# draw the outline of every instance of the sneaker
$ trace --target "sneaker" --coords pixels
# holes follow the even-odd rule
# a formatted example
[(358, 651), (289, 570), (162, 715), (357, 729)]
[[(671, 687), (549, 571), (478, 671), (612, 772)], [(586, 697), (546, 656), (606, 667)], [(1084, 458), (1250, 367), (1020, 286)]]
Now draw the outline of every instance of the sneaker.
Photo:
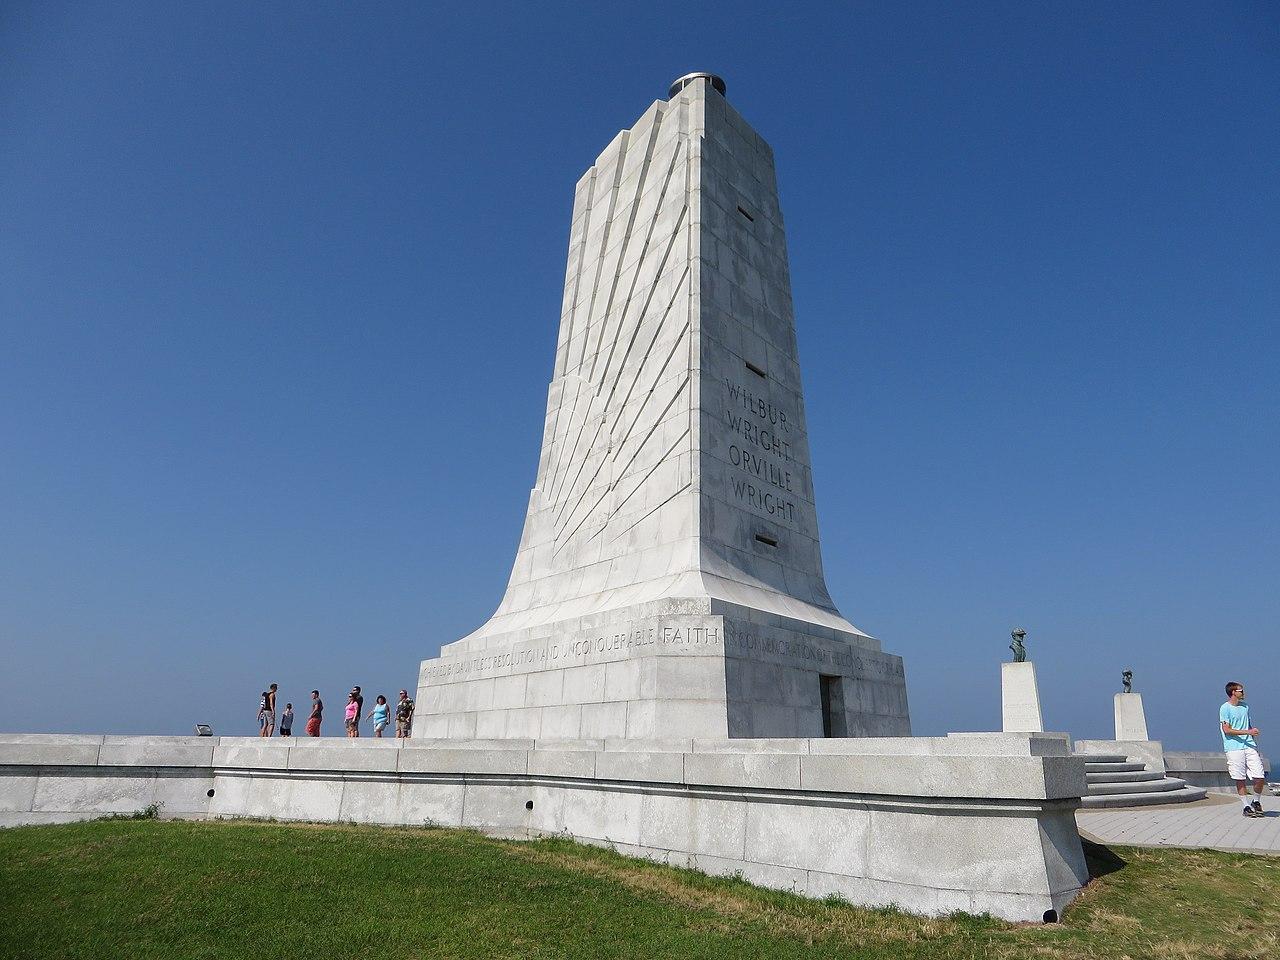
[(1264, 810), (1259, 800), (1254, 800), (1251, 805), (1253, 810), (1259, 815), (1265, 816)]
[(1265, 815), (1257, 811), (1251, 805), (1245, 805), (1242, 810), (1242, 815), (1247, 818), (1258, 818)]

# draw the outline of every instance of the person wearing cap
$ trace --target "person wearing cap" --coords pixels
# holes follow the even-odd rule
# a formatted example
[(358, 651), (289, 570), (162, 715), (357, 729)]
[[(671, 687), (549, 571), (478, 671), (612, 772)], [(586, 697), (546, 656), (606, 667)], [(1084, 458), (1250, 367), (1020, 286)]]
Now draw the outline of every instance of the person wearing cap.
[(415, 705), (414, 700), (409, 697), (406, 690), (402, 689), (399, 693), (399, 699), (396, 709), (396, 738), (409, 738), (411, 734), (412, 718)]

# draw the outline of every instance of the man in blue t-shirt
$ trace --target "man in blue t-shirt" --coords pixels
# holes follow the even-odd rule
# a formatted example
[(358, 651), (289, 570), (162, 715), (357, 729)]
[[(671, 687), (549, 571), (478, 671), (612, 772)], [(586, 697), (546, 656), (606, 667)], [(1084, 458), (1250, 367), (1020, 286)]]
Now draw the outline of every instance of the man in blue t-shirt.
[[(1243, 816), (1256, 818), (1265, 816), (1260, 800), (1264, 787), (1264, 772), (1256, 741), (1259, 731), (1251, 722), (1243, 685), (1237, 682), (1226, 683), (1227, 700), (1220, 708), (1220, 723), (1229, 776), (1236, 782), (1237, 790), (1244, 804)], [(1256, 798), (1250, 801), (1246, 779), (1253, 779)]]

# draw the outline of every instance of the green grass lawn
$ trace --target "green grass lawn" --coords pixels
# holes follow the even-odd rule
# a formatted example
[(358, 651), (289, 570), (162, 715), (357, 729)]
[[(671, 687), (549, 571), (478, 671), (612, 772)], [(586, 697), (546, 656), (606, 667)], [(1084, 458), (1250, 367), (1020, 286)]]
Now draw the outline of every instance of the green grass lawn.
[(1280, 957), (1280, 859), (1200, 851), (1088, 848), (1097, 878), (1057, 926), (1015, 925), (971, 915), (929, 919), (802, 898), (635, 860), (561, 839), (519, 844), (455, 830), (262, 823), (121, 820), (0, 830), (0, 958), (226, 958), (264, 960), (545, 957), (816, 958), (1270, 958)]

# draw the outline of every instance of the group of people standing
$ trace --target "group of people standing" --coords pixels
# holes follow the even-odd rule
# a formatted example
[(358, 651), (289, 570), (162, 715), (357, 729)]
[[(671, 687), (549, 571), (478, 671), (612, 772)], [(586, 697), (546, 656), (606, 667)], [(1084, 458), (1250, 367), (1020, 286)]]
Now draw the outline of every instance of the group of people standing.
[[(276, 724), (276, 700), (278, 685), (274, 682), (261, 695), (258, 717), (259, 737), (270, 737), (274, 735)], [(364, 704), (361, 688), (357, 685), (350, 691), (344, 714), (345, 733), (348, 738), (357, 738), (361, 735), (359, 727)], [(396, 738), (410, 738), (415, 703), (402, 688), (395, 708)], [(391, 719), (391, 709), (385, 696), (378, 695), (372, 708), (364, 719), (373, 721), (373, 737), (381, 738)], [(311, 709), (305, 727), (308, 737), (320, 737), (324, 706), (318, 690), (312, 690), (311, 695)], [(287, 703), (280, 717), (280, 737), (292, 736), (294, 712), (291, 703)]]

